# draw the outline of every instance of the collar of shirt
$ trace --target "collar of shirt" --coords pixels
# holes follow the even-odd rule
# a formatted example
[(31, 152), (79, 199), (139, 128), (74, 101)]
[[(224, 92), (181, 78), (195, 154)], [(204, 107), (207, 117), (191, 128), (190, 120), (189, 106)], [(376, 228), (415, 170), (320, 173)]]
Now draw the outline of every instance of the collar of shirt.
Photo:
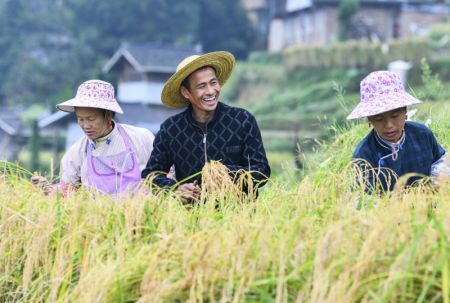
[(106, 135), (102, 137), (95, 139), (97, 140), (92, 140), (88, 139), (89, 141), (90, 146), (94, 149), (96, 149), (105, 145), (109, 145), (111, 142), (113, 137), (115, 137), (118, 132), (117, 129), (116, 124), (113, 120), (113, 127), (111, 131)]
[(403, 130), (401, 138), (396, 142), (390, 142), (386, 140), (384, 140), (375, 130), (375, 138), (378, 144), (384, 148), (385, 148), (391, 151), (392, 152), (388, 154), (383, 156), (384, 155), (378, 154), (379, 161), (378, 168), (379, 169), (380, 169), (380, 165), (384, 165), (384, 163), (383, 159), (390, 157), (395, 161), (397, 160), (399, 151), (403, 148), (403, 144), (405, 140), (405, 130)]
[(405, 138), (405, 129), (404, 131), (403, 129), (401, 138), (396, 142), (390, 142), (384, 139), (380, 136), (378, 134), (375, 130), (375, 137), (379, 145), (383, 147), (392, 151), (398, 150), (401, 149), (403, 142), (404, 144)]
[[(215, 110), (214, 116), (212, 120), (205, 124), (209, 127), (216, 123), (217, 119), (218, 120), (221, 115), (223, 107), (222, 102), (218, 102), (217, 106)], [(188, 122), (192, 124), (194, 124), (198, 126), (199, 122), (196, 121), (193, 117), (193, 112), (192, 114), (193, 109), (191, 104), (189, 104), (189, 105), (185, 112), (184, 112)]]

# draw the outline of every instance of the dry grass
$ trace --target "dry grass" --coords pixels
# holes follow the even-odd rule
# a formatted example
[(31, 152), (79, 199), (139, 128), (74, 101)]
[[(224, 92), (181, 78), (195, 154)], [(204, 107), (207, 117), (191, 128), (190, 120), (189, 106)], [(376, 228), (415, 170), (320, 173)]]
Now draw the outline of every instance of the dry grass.
[[(293, 187), (277, 181), (267, 185), (258, 199), (243, 196), (220, 164), (213, 163), (205, 168), (201, 203), (187, 207), (178, 202), (171, 193), (142, 195), (117, 199), (83, 191), (65, 199), (58, 196), (47, 197), (28, 183), (26, 172), (12, 166), (0, 179), (0, 302), (412, 302), (449, 302), (450, 282), (450, 181), (434, 188), (422, 186), (406, 191), (399, 189), (388, 195), (372, 196), (351, 190), (352, 173), (348, 164), (346, 147), (354, 141), (346, 132), (329, 150), (331, 160), (323, 161), (318, 169)], [(358, 195), (369, 205), (377, 206), (355, 211), (354, 204)], [(343, 150), (338, 154), (332, 150), (339, 147)]]

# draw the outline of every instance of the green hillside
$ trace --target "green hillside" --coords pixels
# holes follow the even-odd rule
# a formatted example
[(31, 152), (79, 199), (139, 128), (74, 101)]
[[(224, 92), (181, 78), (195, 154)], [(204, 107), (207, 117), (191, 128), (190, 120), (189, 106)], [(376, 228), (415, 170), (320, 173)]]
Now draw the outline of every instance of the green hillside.
[[(255, 115), (261, 129), (268, 156), (275, 174), (280, 173), (286, 166), (295, 166), (295, 159), (302, 161), (302, 153), (314, 155), (313, 151), (320, 147), (322, 143), (331, 140), (334, 135), (333, 129), (346, 125), (346, 116), (359, 101), (359, 83), (371, 70), (367, 68), (307, 68), (291, 69), (284, 64), (279, 54), (272, 55), (264, 54), (263, 59), (256, 56), (252, 57), (246, 62), (239, 62), (235, 71), (228, 83), (224, 86), (222, 98), (227, 102), (247, 109)], [(445, 107), (450, 102), (450, 92), (444, 89), (450, 79), (443, 78), (433, 72), (427, 61), (416, 63), (409, 76), (411, 80), (407, 88), (410, 93), (427, 102), (418, 108), (418, 114), (422, 118), (428, 114), (428, 109), (434, 104), (440, 104)]]

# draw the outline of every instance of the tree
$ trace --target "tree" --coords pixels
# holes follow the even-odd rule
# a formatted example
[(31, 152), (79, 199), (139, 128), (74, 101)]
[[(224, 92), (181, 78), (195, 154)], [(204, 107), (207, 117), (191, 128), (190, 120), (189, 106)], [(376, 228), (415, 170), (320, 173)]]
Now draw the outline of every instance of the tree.
[(39, 154), (40, 146), (39, 148), (40, 142), (39, 129), (37, 120), (33, 120), (32, 131), (32, 137), (30, 141), (30, 153), (31, 160), (30, 158), (31, 167), (31, 171), (35, 172), (39, 170), (40, 161), (39, 160)]
[(184, 44), (202, 44), (206, 52), (216, 50), (229, 50), (239, 58), (245, 58), (253, 43), (254, 33), (238, 0), (198, 0), (190, 1), (168, 0), (32, 0), (2, 0), (0, 4), (0, 71), (2, 78), (0, 85), (0, 101), (6, 101), (12, 104), (28, 105), (37, 103), (51, 106), (72, 96), (76, 87), (85, 80), (92, 78), (106, 78), (101, 72), (102, 67), (125, 40), (132, 43), (147, 42), (154, 42)]
[(197, 39), (203, 46), (205, 52), (221, 50), (226, 50), (232, 52), (238, 59), (245, 59), (252, 48), (256, 40), (256, 33), (247, 17), (245, 12), (242, 7), (239, 0), (230, 0), (226, 1), (220, 0), (198, 0), (199, 6), (198, 16), (199, 23), (197, 31)]
[(0, 65), (0, 70), (3, 80), (0, 84), (0, 98), (8, 103), (17, 104), (27, 104), (48, 102), (63, 83), (72, 76), (67, 72), (65, 45), (67, 33), (62, 25), (64, 20), (60, 10), (61, 6), (56, 4), (54, 0), (38, 0), (34, 1), (18, 0), (4, 1), (0, 9), (0, 22), (1, 34), (0, 49), (3, 55)]
[(359, 0), (342, 0), (340, 3), (338, 10), (339, 32), (338, 34), (341, 41), (345, 40), (348, 38), (348, 34), (351, 24), (353, 18), (359, 9)]

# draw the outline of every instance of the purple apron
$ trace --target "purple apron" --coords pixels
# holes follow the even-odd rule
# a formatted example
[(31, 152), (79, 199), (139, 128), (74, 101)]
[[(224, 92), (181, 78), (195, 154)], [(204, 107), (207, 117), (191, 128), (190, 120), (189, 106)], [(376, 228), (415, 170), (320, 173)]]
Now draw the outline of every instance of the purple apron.
[(91, 153), (93, 149), (87, 143), (86, 150), (89, 186), (94, 187), (99, 191), (103, 193), (114, 194), (120, 193), (126, 191), (133, 191), (141, 179), (141, 172), (137, 160), (136, 154), (132, 147), (129, 137), (121, 125), (116, 124), (118, 130), (124, 141), (126, 147), (125, 151), (115, 155), (107, 156), (95, 156)]

